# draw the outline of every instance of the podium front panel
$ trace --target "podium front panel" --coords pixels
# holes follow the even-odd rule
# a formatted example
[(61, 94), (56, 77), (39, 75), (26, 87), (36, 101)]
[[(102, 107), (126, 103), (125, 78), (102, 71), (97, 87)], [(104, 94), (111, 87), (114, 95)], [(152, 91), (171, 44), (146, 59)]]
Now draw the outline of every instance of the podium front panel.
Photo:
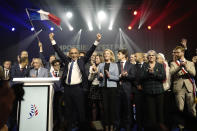
[(47, 131), (48, 129), (48, 116), (49, 92), (49, 86), (45, 85), (41, 86), (26, 86), (25, 84), (24, 88), (25, 92), (24, 99), (24, 101), (21, 101), (20, 111), (19, 126), (19, 131)]

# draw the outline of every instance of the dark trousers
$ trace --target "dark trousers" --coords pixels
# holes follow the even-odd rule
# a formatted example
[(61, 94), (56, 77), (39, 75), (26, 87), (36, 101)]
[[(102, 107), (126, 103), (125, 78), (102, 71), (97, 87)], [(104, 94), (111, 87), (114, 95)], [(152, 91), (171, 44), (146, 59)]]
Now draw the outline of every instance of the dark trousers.
[(63, 116), (62, 118), (63, 112), (63, 104), (62, 106), (63, 98), (63, 92), (59, 91), (58, 91), (54, 93), (54, 97), (53, 108), (53, 114), (54, 118), (53, 116), (54, 124), (54, 131), (59, 129), (62, 125), (63, 121)]
[(164, 123), (163, 108), (163, 94), (147, 94), (143, 95), (145, 96), (145, 129), (147, 128), (151, 128), (158, 127), (158, 124)]
[(119, 97), (117, 96), (119, 95), (118, 90), (116, 87), (112, 88), (107, 88), (103, 87), (102, 91), (103, 97), (104, 113), (104, 124), (107, 125), (113, 125), (117, 120), (117, 107), (118, 109), (117, 104), (118, 106), (117, 102)]
[(140, 93), (135, 93), (134, 96), (134, 101), (136, 109), (136, 122), (139, 129), (142, 129), (144, 120), (144, 96), (142, 92)]
[(84, 91), (80, 84), (78, 85), (70, 86), (66, 86), (64, 91), (65, 105), (65, 120), (67, 124), (68, 130), (71, 129), (71, 125), (74, 123), (72, 122), (79, 121), (79, 123), (84, 123), (85, 121), (85, 106)]
[(119, 91), (120, 97), (118, 101), (119, 101), (118, 111), (120, 122), (120, 127), (123, 127), (127, 129), (130, 129), (132, 124), (133, 124), (134, 119), (133, 116), (133, 108), (131, 98), (131, 87), (121, 87), (120, 85)]

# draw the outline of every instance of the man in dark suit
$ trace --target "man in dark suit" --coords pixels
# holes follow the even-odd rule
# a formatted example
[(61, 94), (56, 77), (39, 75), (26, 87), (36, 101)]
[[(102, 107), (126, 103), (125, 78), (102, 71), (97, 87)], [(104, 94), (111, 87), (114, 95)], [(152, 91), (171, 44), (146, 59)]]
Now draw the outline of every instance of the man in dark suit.
[(74, 121), (73, 117), (74, 115), (74, 110), (75, 110), (79, 119), (79, 124), (80, 122), (79, 128), (83, 128), (85, 122), (85, 118), (84, 95), (84, 87), (88, 87), (88, 78), (85, 72), (85, 65), (88, 61), (92, 54), (95, 50), (101, 38), (101, 34), (97, 34), (97, 39), (95, 42), (88, 51), (87, 51), (85, 56), (79, 58), (79, 52), (77, 48), (71, 48), (69, 51), (69, 57), (65, 55), (64, 54), (57, 45), (55, 40), (54, 39), (54, 34), (50, 32), (49, 37), (51, 42), (55, 50), (64, 64), (65, 64), (64, 71), (61, 81), (61, 83), (64, 87), (64, 91), (65, 103), (66, 106), (65, 111), (65, 118), (67, 126), (67, 130), (70, 131), (72, 130), (72, 124)]
[[(64, 113), (63, 107), (63, 103), (62, 105), (64, 98), (63, 100), (64, 94), (64, 88), (61, 86), (60, 81), (56, 81), (58, 82), (54, 82), (54, 88), (55, 92), (54, 93), (53, 104), (54, 102), (53, 107), (53, 116), (54, 126), (53, 130), (55, 131), (64, 130), (60, 128), (63, 128), (63, 111)], [(61, 68), (60, 69), (61, 64), (60, 60), (56, 59), (57, 60), (53, 60), (51, 64), (53, 68), (51, 69), (54, 69), (50, 71), (50, 76), (54, 77), (52, 78), (60, 77), (61, 79), (63, 72)]]
[[(133, 125), (133, 114), (132, 110), (131, 95), (133, 91), (132, 82), (134, 81), (135, 77), (135, 69), (134, 65), (132, 65), (128, 60), (127, 62), (128, 55), (128, 51), (126, 49), (123, 49), (119, 50), (117, 55), (119, 62), (116, 64), (118, 64), (120, 81), (119, 80), (120, 98), (120, 104), (122, 109), (120, 109), (122, 114), (122, 119), (120, 124), (127, 130), (125, 131), (130, 131), (131, 129), (131, 125)], [(123, 122), (123, 126), (122, 124)]]
[(11, 61), (5, 60), (7, 61), (4, 61), (3, 65), (4, 79), (5, 80), (10, 80), (10, 73), (11, 65)]
[(142, 86), (140, 84), (140, 73), (142, 69), (142, 67), (144, 63), (143, 58), (144, 54), (142, 53), (137, 53), (135, 54), (136, 58), (136, 66), (135, 64), (136, 73), (135, 77), (136, 77), (135, 81), (134, 96), (134, 100), (136, 112), (136, 119), (137, 127), (137, 131), (142, 131), (143, 123), (143, 117), (144, 119), (143, 111), (144, 113), (143, 107), (144, 101), (143, 97)]
[(30, 68), (28, 65), (28, 58), (26, 57), (22, 57), (21, 59), (20, 57), (19, 63), (14, 64), (11, 69), (11, 78), (27, 77), (28, 77)]

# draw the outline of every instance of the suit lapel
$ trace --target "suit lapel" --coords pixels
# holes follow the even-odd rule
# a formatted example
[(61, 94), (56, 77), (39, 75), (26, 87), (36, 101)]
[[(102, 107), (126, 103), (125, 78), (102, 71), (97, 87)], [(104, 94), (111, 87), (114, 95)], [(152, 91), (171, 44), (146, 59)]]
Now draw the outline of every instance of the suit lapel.
[(127, 70), (129, 65), (127, 64), (129, 64), (127, 60), (125, 63), (124, 70)]
[(121, 75), (121, 66), (119, 61), (117, 64), (118, 66), (119, 72)]

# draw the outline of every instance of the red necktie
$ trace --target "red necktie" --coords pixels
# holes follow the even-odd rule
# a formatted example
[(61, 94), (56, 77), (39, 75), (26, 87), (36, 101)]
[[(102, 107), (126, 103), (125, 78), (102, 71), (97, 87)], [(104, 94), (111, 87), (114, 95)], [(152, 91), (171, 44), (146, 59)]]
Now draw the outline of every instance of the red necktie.
[(121, 62), (121, 74), (122, 74), (124, 70), (123, 65), (124, 62)]

